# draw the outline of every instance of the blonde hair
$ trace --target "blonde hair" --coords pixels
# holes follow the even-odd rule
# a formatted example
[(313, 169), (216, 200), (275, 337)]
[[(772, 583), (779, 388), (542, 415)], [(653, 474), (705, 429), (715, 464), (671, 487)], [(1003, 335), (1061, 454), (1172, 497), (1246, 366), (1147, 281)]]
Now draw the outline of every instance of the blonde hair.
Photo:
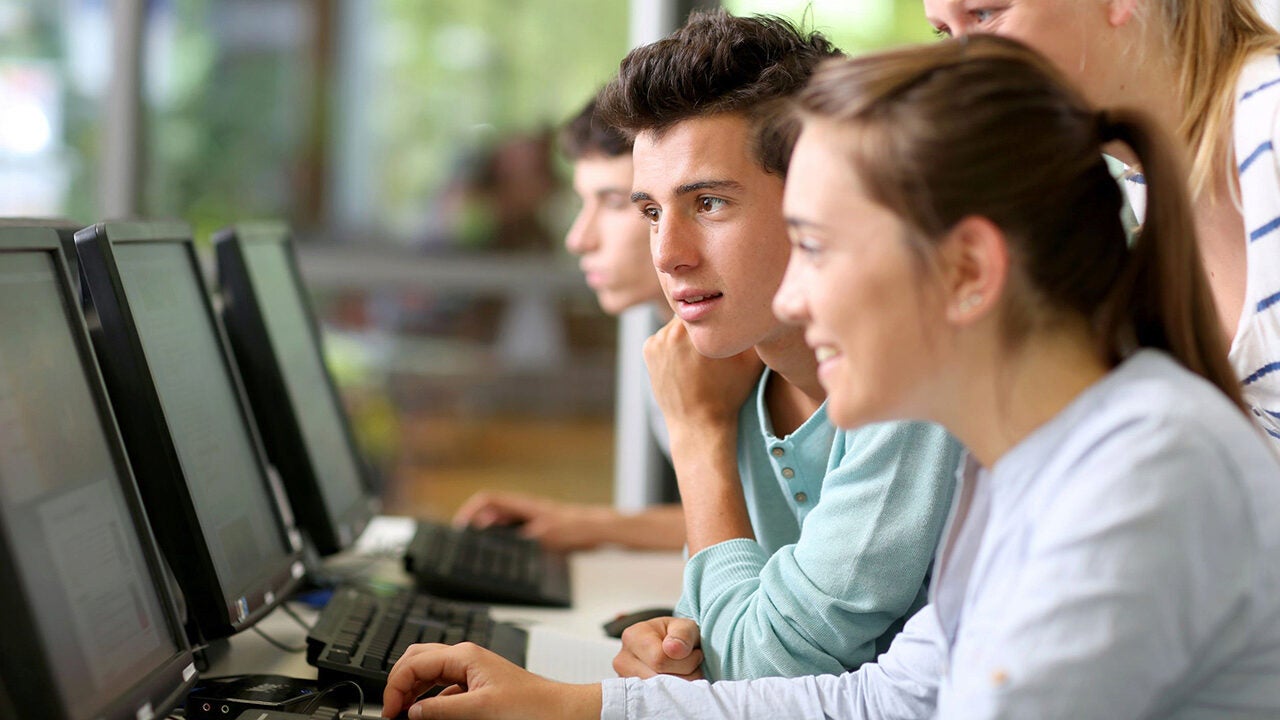
[[(1186, 110), (1178, 132), (1191, 148), (1190, 184), (1193, 198), (1211, 189), (1210, 184), (1216, 173), (1232, 167), (1231, 131), (1237, 78), (1248, 59), (1257, 52), (1280, 49), (1280, 34), (1259, 15), (1251, 0), (1153, 0), (1156, 4), (1166, 32), (1166, 38), (1176, 55), (1180, 69), (1179, 92)], [(1234, 171), (1226, 175), (1234, 178)]]

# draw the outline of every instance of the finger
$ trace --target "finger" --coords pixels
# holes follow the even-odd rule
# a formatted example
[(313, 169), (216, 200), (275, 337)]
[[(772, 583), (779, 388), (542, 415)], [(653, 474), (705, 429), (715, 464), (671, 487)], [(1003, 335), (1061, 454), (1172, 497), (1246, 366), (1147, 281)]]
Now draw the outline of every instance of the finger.
[(620, 678), (633, 677), (644, 679), (652, 677), (657, 674), (652, 668), (642, 662), (624, 648), (615, 657), (612, 663), (615, 672)]
[(671, 659), (680, 660), (688, 657), (700, 644), (700, 631), (698, 625), (693, 621), (687, 618), (673, 618), (667, 623), (665, 636), (662, 643), (663, 652)]
[(436, 644), (418, 644), (410, 647), (389, 672), (383, 698), (383, 717), (394, 717), (410, 702), (428, 688), (440, 684), (465, 682), (467, 666), (470, 653), (459, 648)]
[(681, 660), (668, 660), (655, 670), (662, 674), (677, 676), (688, 680), (697, 679), (702, 676), (701, 668), (704, 659), (703, 650), (694, 650), (689, 656)]
[(464, 688), (460, 685), (455, 684), (447, 687), (436, 696), (447, 696), (465, 692)]
[(460, 691), (446, 695), (442, 693), (434, 697), (421, 700), (414, 704), (410, 709), (408, 713), (410, 720), (477, 720), (487, 716), (481, 712), (483, 700), (471, 693)]
[(667, 657), (663, 649), (663, 643), (666, 633), (666, 621), (670, 618), (658, 618), (633, 624), (624, 629), (621, 637), (623, 649), (635, 656), (638, 661), (651, 668), (657, 670)]
[(467, 499), (454, 515), (452, 521), (455, 526), (463, 527), (475, 523), (475, 518), (489, 506), (491, 502), (492, 494), (485, 492), (477, 492)]

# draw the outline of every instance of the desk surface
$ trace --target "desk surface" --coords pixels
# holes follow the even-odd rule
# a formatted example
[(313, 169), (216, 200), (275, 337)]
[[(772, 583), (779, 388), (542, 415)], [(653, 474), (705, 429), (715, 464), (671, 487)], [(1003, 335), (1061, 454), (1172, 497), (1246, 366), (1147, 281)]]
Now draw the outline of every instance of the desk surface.
[[(542, 628), (588, 640), (597, 652), (605, 639), (601, 625), (619, 613), (655, 606), (674, 606), (681, 590), (683, 559), (679, 553), (631, 551), (612, 548), (573, 554), (571, 562), (574, 605), (566, 610), (520, 606), (494, 606), (491, 611), (495, 619), (514, 622), (532, 628)], [(256, 632), (249, 630), (232, 637), (229, 652), (217, 659), (204, 675), (213, 676), (253, 673), (274, 674), (303, 678), (316, 678), (316, 669), (305, 662), (305, 653), (286, 653), (271, 645)], [(258, 628), (277, 641), (288, 645), (305, 646), (306, 631), (284, 612), (277, 611), (260, 621)], [(382, 559), (378, 575), (398, 572), (399, 563)], [(316, 613), (312, 612), (303, 617), (312, 620)], [(370, 698), (372, 704), (379, 698)]]

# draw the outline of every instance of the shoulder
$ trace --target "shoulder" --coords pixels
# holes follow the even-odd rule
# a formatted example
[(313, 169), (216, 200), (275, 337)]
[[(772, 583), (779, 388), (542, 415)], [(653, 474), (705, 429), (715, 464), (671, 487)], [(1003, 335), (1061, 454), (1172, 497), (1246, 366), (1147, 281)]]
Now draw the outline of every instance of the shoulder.
[(1042, 470), (1041, 501), (1047, 508), (1073, 497), (1089, 507), (1130, 503), (1175, 512), (1195, 512), (1208, 522), (1214, 518), (1251, 518), (1266, 525), (1280, 525), (1280, 482), (1280, 466), (1251, 422), (1214, 387), (1161, 353), (1147, 351), (1123, 364), (1089, 400), (1046, 458)]
[(918, 421), (896, 421), (871, 424), (854, 429), (838, 430), (833, 445), (833, 454), (842, 458), (864, 456), (869, 453), (917, 454), (922, 453), (955, 453), (957, 458), (961, 449), (958, 442), (942, 427), (934, 423)]

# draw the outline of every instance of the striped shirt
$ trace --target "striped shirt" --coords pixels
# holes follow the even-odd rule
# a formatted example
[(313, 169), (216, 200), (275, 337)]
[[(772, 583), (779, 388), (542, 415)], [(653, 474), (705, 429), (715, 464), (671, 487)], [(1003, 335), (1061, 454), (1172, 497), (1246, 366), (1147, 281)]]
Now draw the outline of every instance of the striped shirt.
[[(1234, 121), (1234, 145), (1245, 229), (1247, 271), (1245, 300), (1229, 354), (1230, 363), (1242, 382), (1243, 395), (1258, 425), (1280, 446), (1280, 155), (1275, 151), (1280, 142), (1280, 56), (1268, 53), (1254, 58), (1245, 65), (1237, 82)], [(1126, 173), (1125, 188), (1135, 212), (1141, 217), (1145, 210), (1145, 180), (1140, 174)]]

